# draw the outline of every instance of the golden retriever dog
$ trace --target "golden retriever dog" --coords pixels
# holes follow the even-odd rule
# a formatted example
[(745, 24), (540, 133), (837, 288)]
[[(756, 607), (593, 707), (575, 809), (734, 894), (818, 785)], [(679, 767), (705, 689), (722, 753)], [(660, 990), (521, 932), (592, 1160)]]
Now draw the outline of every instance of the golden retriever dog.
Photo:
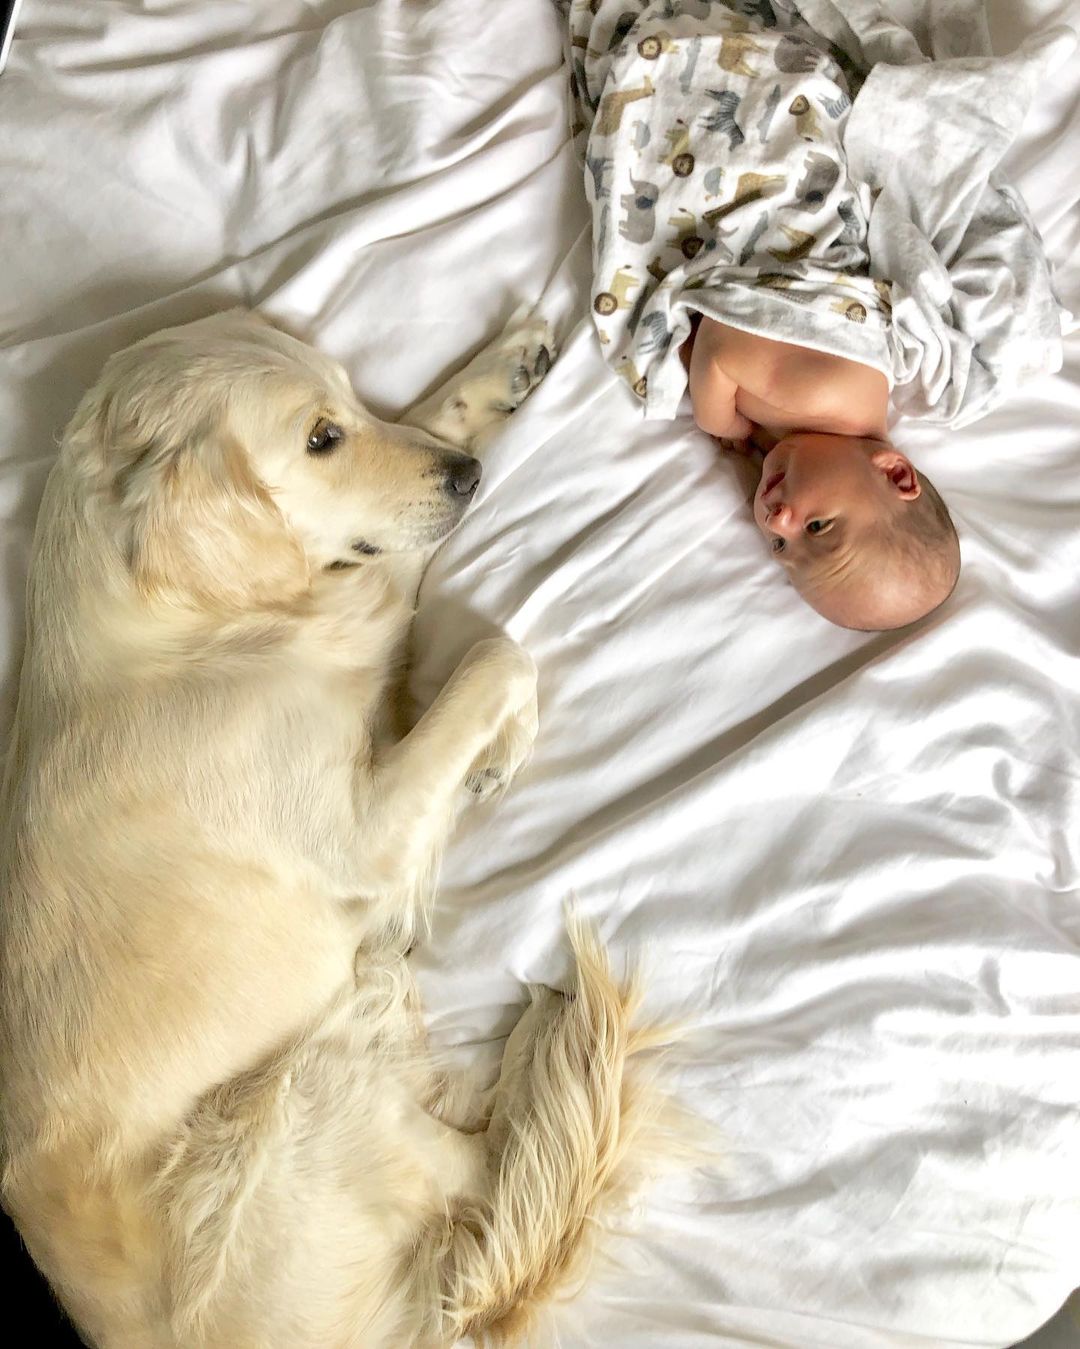
[(406, 954), (423, 927), (441, 850), (463, 800), (504, 787), (526, 760), (537, 730), (536, 666), (505, 637), (477, 642), (416, 726), (396, 736), (391, 704), (423, 558), (461, 519), (480, 478), (475, 439), (520, 403), (547, 368), (550, 337), (535, 320), (507, 333), (405, 424), (385, 424), (363, 409), (340, 365), (255, 316), (237, 311), (159, 333), (114, 356), (68, 428), (41, 507), (28, 588), (28, 641), (0, 815), (0, 1136), (3, 1203), (84, 1338), (101, 1349), (221, 1346), (230, 1349), (436, 1349), (465, 1336), (507, 1342), (528, 1331), (536, 1307), (579, 1269), (596, 1219), (643, 1155), (648, 1096), (623, 1070), (644, 1039), (629, 1030), (632, 995), (614, 981), (595, 939), (572, 925), (577, 985), (567, 997), (539, 990), (509, 1041), (494, 1094), (465, 1104), (427, 1054)]

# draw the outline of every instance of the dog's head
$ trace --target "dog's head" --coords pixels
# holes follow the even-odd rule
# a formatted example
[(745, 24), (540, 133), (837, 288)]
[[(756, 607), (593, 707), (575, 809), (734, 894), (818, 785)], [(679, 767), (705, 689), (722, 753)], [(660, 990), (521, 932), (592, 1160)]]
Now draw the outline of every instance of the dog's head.
[(119, 518), (120, 538), (137, 582), (146, 591), (188, 596), (197, 603), (242, 607), (289, 604), (308, 588), (312, 571), (357, 564), (385, 553), (415, 551), (435, 544), (454, 529), (481, 478), (477, 461), (405, 427), (384, 423), (362, 408), (341, 365), (252, 314), (234, 311), (156, 334), (113, 357), (73, 422), (68, 441), (81, 467), (95, 478)]

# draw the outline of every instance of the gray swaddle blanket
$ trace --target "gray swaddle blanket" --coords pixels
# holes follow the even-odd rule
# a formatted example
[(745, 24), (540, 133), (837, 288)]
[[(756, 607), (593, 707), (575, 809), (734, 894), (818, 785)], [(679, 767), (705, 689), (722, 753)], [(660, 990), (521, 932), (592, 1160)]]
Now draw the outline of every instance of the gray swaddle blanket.
[(997, 169), (1043, 80), (1077, 43), (1070, 29), (1057, 27), (1004, 58), (993, 58), (980, 0), (799, 0), (561, 0), (568, 22), (574, 104), (586, 162), (586, 189), (593, 207), (594, 314), (605, 357), (656, 417), (674, 417), (687, 382), (678, 353), (696, 311), (752, 332), (859, 360), (887, 373), (897, 410), (946, 425), (965, 425), (992, 409), (1028, 378), (1061, 368), (1063, 321), (1041, 242), (1021, 200)]

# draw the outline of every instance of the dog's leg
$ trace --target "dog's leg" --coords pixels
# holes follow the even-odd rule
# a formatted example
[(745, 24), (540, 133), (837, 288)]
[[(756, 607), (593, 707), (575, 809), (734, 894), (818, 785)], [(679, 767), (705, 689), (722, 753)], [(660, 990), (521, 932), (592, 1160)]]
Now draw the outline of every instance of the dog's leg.
[(437, 1119), (460, 1132), (470, 1134), (484, 1131), (488, 1126), (492, 1112), (495, 1090), (494, 1085), (482, 1085), (471, 1068), (437, 1071), (432, 1080), (430, 1091), (424, 1102), (425, 1109)]
[(524, 401), (549, 370), (556, 350), (552, 329), (545, 320), (535, 316), (522, 320), (513, 320), (501, 337), (478, 354), (467, 367), (433, 395), (411, 411), (403, 420), (450, 444), (475, 452), (477, 439), (483, 431), (506, 420)]
[(535, 664), (521, 646), (507, 638), (493, 638), (476, 643), (414, 730), (384, 755), (375, 776), (376, 807), (382, 820), (373, 835), (385, 841), (379, 865), (394, 889), (423, 873), (437, 855), (456, 816), (457, 797), (463, 783), (480, 775), (487, 784), (505, 785), (527, 759), (538, 729)]
[[(553, 332), (548, 322), (535, 316), (522, 319), (514, 317), (501, 337), (474, 357), (470, 364), (402, 418), (403, 424), (420, 429), (438, 440), (476, 455), (482, 448), (483, 432), (505, 421), (519, 407), (547, 373), (557, 352)], [(414, 597), (433, 550), (429, 549), (412, 555), (401, 555), (393, 562), (402, 594)]]
[(416, 1075), (416, 1093), (424, 1111), (456, 1132), (470, 1134), (484, 1130), (490, 1116), (495, 1085), (483, 1085), (474, 1069), (452, 1066), (432, 1056), (418, 991), (404, 956), (394, 945), (361, 946), (356, 953), (355, 974), (357, 1003), (363, 1008), (363, 1021), (373, 1041), (408, 1062)]

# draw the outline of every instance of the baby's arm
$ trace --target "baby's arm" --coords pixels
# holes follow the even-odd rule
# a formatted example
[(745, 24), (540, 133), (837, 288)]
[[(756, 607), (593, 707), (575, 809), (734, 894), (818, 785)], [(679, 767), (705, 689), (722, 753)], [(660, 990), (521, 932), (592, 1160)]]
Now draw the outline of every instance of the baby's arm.
[(715, 437), (733, 440), (743, 440), (751, 433), (752, 422), (736, 410), (735, 401), (739, 386), (719, 365), (711, 343), (703, 340), (699, 331), (691, 351), (689, 370), (689, 388), (695, 421), (700, 428)]
[(696, 329), (688, 365), (690, 394), (696, 421), (704, 430), (719, 438), (738, 441), (750, 435), (755, 425), (768, 428), (778, 436), (791, 429), (883, 437), (886, 433), (889, 396), (888, 380), (880, 371), (849, 359), (751, 334), (702, 317)]

